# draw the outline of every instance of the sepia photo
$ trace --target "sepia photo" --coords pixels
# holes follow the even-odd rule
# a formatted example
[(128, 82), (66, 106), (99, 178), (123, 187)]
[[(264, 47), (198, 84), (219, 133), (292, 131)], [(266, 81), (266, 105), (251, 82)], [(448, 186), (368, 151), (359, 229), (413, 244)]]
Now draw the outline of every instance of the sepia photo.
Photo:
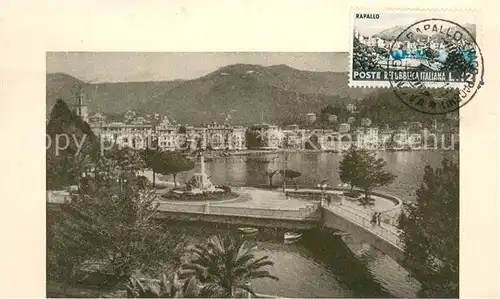
[(423, 113), (408, 107), (392, 89), (349, 88), (349, 52), (46, 52), (46, 146), (47, 242), (46, 281), (47, 297), (112, 297), (116, 298), (205, 297), (249, 298), (370, 297), (459, 297), (459, 110), (441, 114)]

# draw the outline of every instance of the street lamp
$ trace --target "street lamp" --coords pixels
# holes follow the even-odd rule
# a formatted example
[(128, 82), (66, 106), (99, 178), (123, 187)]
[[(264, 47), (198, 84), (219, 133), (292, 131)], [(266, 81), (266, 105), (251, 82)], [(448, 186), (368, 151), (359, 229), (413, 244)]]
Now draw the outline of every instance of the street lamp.
[(320, 189), (321, 189), (321, 202), (323, 205), (323, 202), (325, 198), (325, 192), (328, 186), (327, 182), (328, 181), (324, 180), (316, 186)]

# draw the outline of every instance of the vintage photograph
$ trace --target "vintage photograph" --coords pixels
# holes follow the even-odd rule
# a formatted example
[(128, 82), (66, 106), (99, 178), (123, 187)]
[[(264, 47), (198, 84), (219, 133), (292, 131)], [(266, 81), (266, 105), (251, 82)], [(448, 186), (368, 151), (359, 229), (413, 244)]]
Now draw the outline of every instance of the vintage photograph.
[[(409, 107), (394, 90), (386, 88), (350, 88), (354, 71), (384, 70), (384, 61), (395, 55), (388, 47), (408, 24), (361, 13), (355, 24), (354, 52), (46, 52), (46, 297), (138, 298), (320, 298), (459, 297), (459, 111), (438, 114), (423, 113)], [(438, 65), (443, 54), (439, 38), (415, 36), (401, 41), (400, 54), (426, 68)], [(366, 22), (384, 22), (378, 28)], [(464, 61), (470, 54), (460, 54)]]

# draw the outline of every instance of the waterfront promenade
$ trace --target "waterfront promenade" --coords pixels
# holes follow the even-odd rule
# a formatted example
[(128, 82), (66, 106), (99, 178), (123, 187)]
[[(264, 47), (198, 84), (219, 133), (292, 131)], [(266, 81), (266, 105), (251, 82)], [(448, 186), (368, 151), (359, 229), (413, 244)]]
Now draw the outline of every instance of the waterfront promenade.
[[(323, 190), (312, 188), (286, 189), (286, 194), (280, 191), (249, 187), (233, 187), (233, 191), (239, 194), (237, 198), (221, 201), (200, 202), (186, 201), (173, 201), (159, 200), (159, 205), (160, 218), (170, 218), (191, 221), (202, 221), (237, 225), (263, 227), (274, 227), (304, 229), (320, 226), (328, 227), (336, 231), (341, 231), (355, 236), (361, 240), (372, 245), (395, 259), (399, 260), (403, 252), (403, 247), (399, 239), (400, 232), (395, 225), (401, 209), (401, 201), (391, 196), (373, 193), (374, 204), (369, 206), (362, 206), (355, 200), (346, 198), (340, 190)], [(54, 203), (62, 203), (69, 198), (65, 191), (50, 191), (48, 195), (48, 201)], [(382, 213), (380, 224), (373, 224), (371, 220), (374, 212)], [(329, 195), (332, 200), (329, 204), (324, 198)]]

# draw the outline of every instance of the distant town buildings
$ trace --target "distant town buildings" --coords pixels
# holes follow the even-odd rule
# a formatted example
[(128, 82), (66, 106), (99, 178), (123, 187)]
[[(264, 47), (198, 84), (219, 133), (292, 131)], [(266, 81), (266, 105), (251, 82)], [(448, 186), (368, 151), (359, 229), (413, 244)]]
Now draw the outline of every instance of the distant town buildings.
[(306, 116), (307, 123), (311, 124), (315, 122), (317, 119), (317, 117), (315, 113), (307, 113)]
[(248, 131), (247, 137), (247, 141), (250, 148), (271, 149), (277, 149), (280, 147), (283, 140), (283, 134), (282, 130), (278, 126), (269, 124), (257, 124), (250, 127)]
[(338, 119), (337, 115), (330, 115), (328, 116), (328, 120), (330, 123), (334, 123), (338, 121)]
[(346, 107), (347, 111), (349, 111), (351, 113), (355, 113), (357, 112), (357, 108), (356, 105), (352, 104), (347, 104)]
[(369, 118), (362, 118), (361, 121), (361, 126), (367, 127), (371, 126), (372, 122)]
[[(210, 150), (236, 150), (253, 149), (276, 150), (283, 148), (300, 150), (309, 149), (328, 151), (342, 151), (353, 145), (370, 149), (381, 149), (388, 148), (404, 150), (413, 147), (417, 147), (431, 140), (433, 144), (440, 142), (439, 138), (436, 134), (446, 135), (447, 140), (458, 142), (458, 128), (447, 131), (435, 121), (431, 128), (425, 128), (421, 122), (403, 122), (397, 129), (391, 129), (387, 124), (381, 128), (373, 126), (372, 121), (368, 118), (361, 118), (359, 127), (354, 125), (356, 118), (352, 115), (346, 121), (337, 125), (332, 125), (338, 121), (337, 115), (328, 115), (328, 122), (332, 123), (331, 128), (316, 129), (302, 128), (298, 125), (289, 125), (282, 128), (276, 125), (263, 123), (247, 127), (216, 123), (199, 126), (180, 125), (166, 116), (161, 117), (158, 113), (150, 115), (140, 116), (132, 109), (123, 114), (123, 121), (109, 121), (104, 114), (98, 112), (89, 117), (83, 93), (80, 93), (77, 98), (76, 113), (90, 124), (91, 129), (100, 137), (103, 143), (111, 143), (119, 146), (143, 149), (149, 146), (153, 146), (165, 151), (187, 150), (199, 148)], [(308, 122), (313, 124), (316, 120), (316, 113), (307, 113)], [(351, 113), (356, 111), (356, 106), (349, 103), (346, 107)], [(458, 117), (454, 115), (452, 119)]]
[(350, 124), (348, 123), (342, 123), (340, 124), (338, 129), (339, 133), (344, 134), (349, 133), (350, 129)]

